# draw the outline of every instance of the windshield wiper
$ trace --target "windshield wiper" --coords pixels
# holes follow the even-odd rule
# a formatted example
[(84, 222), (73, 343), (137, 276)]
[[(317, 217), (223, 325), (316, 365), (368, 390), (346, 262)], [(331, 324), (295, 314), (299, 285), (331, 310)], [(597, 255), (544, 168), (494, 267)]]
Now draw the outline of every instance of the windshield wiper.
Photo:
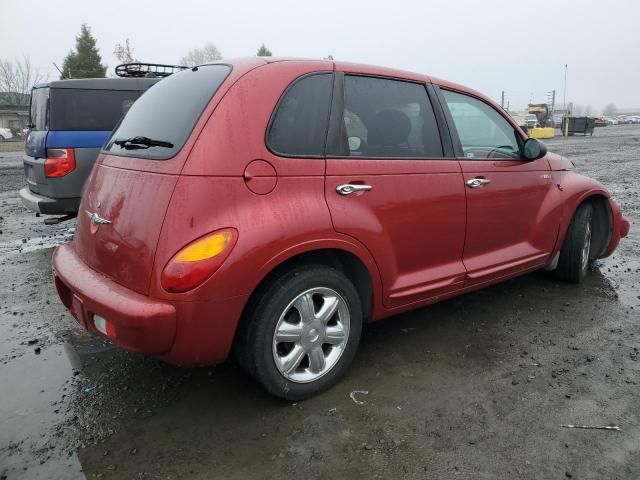
[(137, 149), (153, 147), (157, 146), (159, 147), (172, 148), (174, 147), (173, 143), (165, 141), (159, 140), (155, 140), (147, 137), (141, 136), (131, 137), (133, 138), (123, 139), (116, 139), (113, 143), (123, 148), (128, 149)]

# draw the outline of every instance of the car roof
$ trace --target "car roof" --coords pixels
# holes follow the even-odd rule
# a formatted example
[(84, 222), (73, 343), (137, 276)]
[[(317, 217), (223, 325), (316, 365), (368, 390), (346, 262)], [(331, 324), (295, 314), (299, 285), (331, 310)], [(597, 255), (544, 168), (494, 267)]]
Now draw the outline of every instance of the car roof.
[(77, 89), (121, 90), (144, 89), (160, 81), (163, 78), (87, 78), (85, 79), (72, 79), (58, 80), (36, 85), (33, 87), (36, 88)]
[[(494, 101), (480, 92), (460, 84), (428, 75), (410, 71), (362, 63), (339, 61), (328, 59), (297, 58), (291, 57), (249, 57), (255, 61), (260, 61), (266, 64), (280, 62), (298, 62), (303, 63), (312, 62), (316, 65), (324, 63), (338, 71), (358, 73), (366, 75), (375, 75), (387, 77), (432, 83), (446, 89), (449, 89), (468, 94), (482, 99), (494, 105), (497, 105)], [(236, 59), (222, 60), (215, 63), (226, 63), (233, 66), (236, 62), (247, 62), (248, 58), (240, 58)]]

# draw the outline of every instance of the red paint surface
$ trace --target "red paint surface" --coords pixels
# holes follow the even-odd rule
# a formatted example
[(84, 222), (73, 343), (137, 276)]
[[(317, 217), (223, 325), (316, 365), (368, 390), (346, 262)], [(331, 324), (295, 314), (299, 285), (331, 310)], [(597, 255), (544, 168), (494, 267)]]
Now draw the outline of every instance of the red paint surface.
[[(328, 249), (345, 251), (359, 259), (370, 276), (373, 292), (372, 321), (451, 297), (545, 266), (557, 254), (575, 209), (592, 194), (607, 197), (614, 221), (611, 240), (603, 256), (610, 255), (630, 227), (617, 206), (599, 182), (572, 173), (570, 161), (551, 153), (536, 161), (471, 161), (466, 159), (368, 160), (350, 158), (316, 159), (277, 157), (266, 148), (264, 139), (269, 119), (283, 91), (297, 78), (309, 72), (336, 70), (434, 83), (485, 98), (476, 92), (454, 84), (411, 73), (382, 68), (327, 61), (278, 61), (274, 59), (250, 59), (233, 62), (233, 71), (205, 109), (184, 148), (172, 160), (160, 161), (101, 155), (89, 180), (81, 204), (75, 241), (56, 250), (53, 259), (56, 285), (62, 299), (82, 326), (95, 332), (91, 315), (100, 314), (115, 326), (117, 343), (127, 349), (156, 355), (177, 364), (202, 364), (222, 362), (229, 352), (239, 319), (251, 294), (263, 279), (278, 266), (300, 254)], [(201, 236), (228, 227), (238, 232), (236, 244), (213, 275), (196, 288), (180, 294), (165, 292), (160, 281), (163, 270), (175, 253)], [(334, 189), (342, 183), (370, 184), (373, 190), (341, 197)], [(480, 176), (492, 182), (473, 190), (464, 182)], [(94, 212), (113, 223), (107, 225), (92, 223), (85, 211)]]

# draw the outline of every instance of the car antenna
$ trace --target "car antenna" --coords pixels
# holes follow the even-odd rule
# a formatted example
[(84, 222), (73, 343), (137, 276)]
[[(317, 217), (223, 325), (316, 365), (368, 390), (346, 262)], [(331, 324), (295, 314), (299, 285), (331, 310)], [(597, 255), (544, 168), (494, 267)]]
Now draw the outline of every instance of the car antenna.
[(58, 71), (63, 79), (67, 79), (66, 75), (63, 72), (57, 65), (55, 62), (52, 62), (54, 66)]

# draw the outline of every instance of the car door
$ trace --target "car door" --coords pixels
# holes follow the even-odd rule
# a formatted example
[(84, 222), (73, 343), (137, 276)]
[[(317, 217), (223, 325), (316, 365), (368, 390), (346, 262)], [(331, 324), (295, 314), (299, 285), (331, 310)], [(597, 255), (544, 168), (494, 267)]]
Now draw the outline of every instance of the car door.
[(334, 97), (334, 106), (327, 149), (325, 195), (335, 230), (354, 237), (366, 246), (373, 255), (381, 273), (385, 306), (392, 308), (443, 294), (461, 287), (464, 283), (465, 271), (462, 260), (465, 224), (465, 194), (460, 167), (454, 158), (445, 158), (436, 118), (425, 84), (400, 80), (352, 74), (338, 74)]
[(526, 270), (544, 266), (557, 240), (559, 213), (553, 206), (552, 197), (555, 193), (548, 162), (544, 157), (533, 161), (522, 160), (521, 147), (524, 141), (512, 123), (487, 102), (465, 93), (442, 89), (440, 91), (448, 119), (453, 123), (452, 134), (462, 170), (467, 200), (467, 225), (463, 261), (467, 271), (469, 284), (488, 282)]

